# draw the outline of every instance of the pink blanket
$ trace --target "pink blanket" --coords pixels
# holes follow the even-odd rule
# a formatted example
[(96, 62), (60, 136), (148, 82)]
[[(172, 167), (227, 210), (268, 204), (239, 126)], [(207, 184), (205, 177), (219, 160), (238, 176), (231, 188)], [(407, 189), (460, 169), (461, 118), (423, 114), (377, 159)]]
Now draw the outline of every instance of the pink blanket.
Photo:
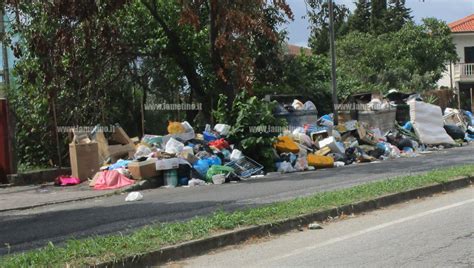
[(95, 182), (94, 187), (94, 189), (98, 190), (115, 189), (130, 185), (135, 183), (135, 181), (128, 178), (117, 171), (115, 170), (107, 170), (100, 173), (99, 176)]

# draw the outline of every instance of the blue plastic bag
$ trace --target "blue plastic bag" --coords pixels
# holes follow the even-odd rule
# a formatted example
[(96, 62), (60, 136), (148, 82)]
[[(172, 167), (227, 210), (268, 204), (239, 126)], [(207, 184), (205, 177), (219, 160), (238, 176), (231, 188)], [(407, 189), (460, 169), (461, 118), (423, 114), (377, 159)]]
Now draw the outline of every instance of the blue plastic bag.
[(209, 161), (206, 159), (199, 159), (193, 166), (193, 167), (198, 173), (204, 177), (205, 177), (209, 168)]

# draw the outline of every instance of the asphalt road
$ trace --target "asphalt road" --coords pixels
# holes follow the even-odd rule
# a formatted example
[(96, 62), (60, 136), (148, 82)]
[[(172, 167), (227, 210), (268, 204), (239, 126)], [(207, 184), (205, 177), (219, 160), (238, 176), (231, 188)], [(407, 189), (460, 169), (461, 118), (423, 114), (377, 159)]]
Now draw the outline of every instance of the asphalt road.
[(394, 206), (352, 218), (322, 224), (323, 229), (298, 231), (277, 237), (269, 238), (244, 245), (226, 248), (210, 254), (166, 265), (170, 267), (315, 267), (474, 267), (474, 188), (470, 187), (459, 191)]
[[(25, 250), (45, 245), (49, 240), (56, 244), (70, 238), (78, 238), (93, 235), (100, 235), (120, 232), (125, 233), (154, 222), (182, 220), (198, 215), (208, 214), (218, 209), (233, 210), (248, 207), (263, 205), (273, 202), (312, 194), (318, 192), (350, 187), (371, 181), (381, 180), (397, 176), (429, 171), (433, 169), (474, 163), (474, 147), (470, 146), (440, 151), (414, 158), (406, 158), (366, 164), (352, 165), (340, 168), (288, 174), (273, 174), (262, 178), (234, 184), (214, 185), (189, 188), (143, 190), (144, 200), (137, 202), (124, 202), (125, 196), (121, 195), (55, 205), (26, 210), (0, 212), (0, 255), (8, 253), (4, 243), (10, 244), (10, 252)], [(37, 198), (34, 194), (29, 198)]]

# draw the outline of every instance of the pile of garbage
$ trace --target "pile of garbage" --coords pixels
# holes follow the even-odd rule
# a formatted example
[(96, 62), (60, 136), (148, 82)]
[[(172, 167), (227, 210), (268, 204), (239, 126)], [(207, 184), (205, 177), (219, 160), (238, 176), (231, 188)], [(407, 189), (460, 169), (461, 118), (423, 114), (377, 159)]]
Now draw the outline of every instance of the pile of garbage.
[(231, 126), (224, 124), (216, 124), (212, 130), (209, 124), (202, 133), (196, 134), (193, 128), (187, 121), (183, 122), (169, 122), (167, 135), (144, 135), (141, 140), (131, 139), (119, 125), (114, 128), (114, 132), (106, 138), (106, 133), (100, 131), (100, 126), (91, 133), (74, 133), (74, 137), (70, 147), (70, 155), (72, 176), (65, 176), (57, 178), (57, 185), (75, 185), (90, 178), (89, 185), (95, 189), (100, 190), (115, 189), (130, 186), (145, 180), (153, 187), (199, 186), (209, 184), (222, 184), (226, 182), (237, 181), (262, 172), (263, 166), (244, 155), (225, 139), (230, 130)]
[(340, 114), (338, 125), (334, 125), (333, 114), (323, 115), (314, 123), (308, 123), (301, 126), (293, 126), (293, 131), (285, 131), (277, 140), (275, 147), (279, 157), (275, 165), (278, 171), (284, 173), (325, 168), (340, 167), (353, 164), (380, 161), (404, 157), (411, 157), (448, 147), (458, 146), (464, 142), (470, 142), (474, 140), (474, 124), (472, 112), (448, 108), (443, 113), (439, 106), (423, 102), (419, 94), (406, 94), (392, 91), (384, 97), (377, 94), (361, 94), (352, 99), (353, 103), (349, 103), (347, 107), (351, 109), (365, 108), (357, 111), (356, 116), (349, 112)]
[[(393, 92), (384, 97), (373, 93), (370, 98), (364, 97), (367, 110), (358, 112), (357, 116), (341, 113), (338, 125), (334, 125), (333, 115), (329, 114), (318, 117), (316, 106), (311, 102), (303, 103), (295, 99), (292, 105), (281, 106), (277, 112), (285, 118), (291, 118), (290, 126), (276, 137), (273, 145), (274, 155), (274, 169), (282, 173), (339, 167), (355, 164), (379, 161), (404, 157), (415, 157), (420, 154), (474, 140), (474, 117), (470, 112), (449, 108), (445, 109), (444, 115), (439, 106), (426, 103), (417, 95), (406, 95)], [(113, 133), (103, 133), (99, 126), (90, 133), (74, 133), (74, 137), (70, 145), (70, 155), (72, 175), (57, 178), (57, 185), (74, 185), (89, 179), (89, 185), (97, 190), (114, 189), (148, 183), (150, 188), (156, 187), (197, 186), (211, 184), (222, 184), (264, 174), (264, 167), (243, 154), (234, 144), (230, 144), (227, 138), (232, 126), (224, 124), (206, 125), (204, 131), (198, 133), (187, 121), (182, 122), (169, 122), (167, 135), (145, 135), (140, 139), (131, 139), (120, 126), (116, 126)], [(307, 111), (302, 120), (296, 115), (295, 111)], [(404, 117), (402, 107), (408, 108)]]

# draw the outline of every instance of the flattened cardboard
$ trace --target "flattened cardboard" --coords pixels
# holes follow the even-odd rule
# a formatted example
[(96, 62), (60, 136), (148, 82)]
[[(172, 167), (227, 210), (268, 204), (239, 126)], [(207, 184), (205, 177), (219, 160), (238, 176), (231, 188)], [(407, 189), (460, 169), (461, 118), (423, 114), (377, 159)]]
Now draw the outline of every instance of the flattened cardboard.
[(69, 144), (69, 151), (71, 166), (72, 176), (79, 178), (82, 180), (86, 180), (89, 178), (93, 177), (96, 172), (99, 171), (100, 166), (99, 157), (98, 147), (98, 143), (94, 142), (89, 143), (79, 144), (73, 143)]

